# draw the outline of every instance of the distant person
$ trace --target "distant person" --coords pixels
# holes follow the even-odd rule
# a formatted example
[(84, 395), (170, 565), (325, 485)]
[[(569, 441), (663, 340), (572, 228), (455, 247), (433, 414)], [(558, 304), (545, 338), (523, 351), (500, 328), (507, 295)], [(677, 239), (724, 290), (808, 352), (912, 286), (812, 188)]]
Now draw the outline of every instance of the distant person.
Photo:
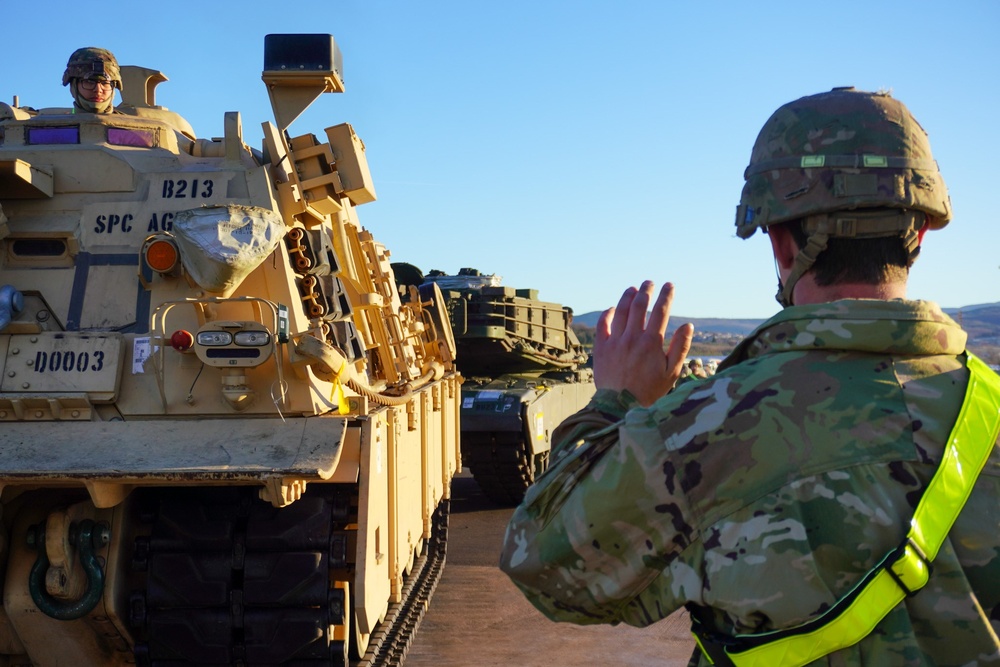
[(70, 56), (62, 80), (64, 86), (69, 85), (74, 101), (74, 111), (90, 113), (113, 113), (115, 89), (122, 90), (122, 83), (119, 66), (116, 57), (109, 51), (95, 47), (85, 47), (76, 50)]
[(691, 381), (706, 378), (707, 374), (703, 366), (702, 360), (698, 358), (690, 358), (687, 363), (682, 366), (680, 375), (676, 382), (675, 386)]
[(588, 406), (562, 423), (553, 434), (552, 463), (513, 512), (499, 563), (535, 606), (556, 621), (648, 626), (686, 606), (698, 641), (691, 665), (1000, 665), (1000, 417), (1000, 378), (966, 350), (966, 334), (932, 302), (906, 300), (907, 277), (926, 230), (943, 228), (951, 217), (950, 202), (925, 132), (902, 103), (885, 94), (847, 88), (802, 98), (782, 106), (766, 121), (753, 148), (736, 220), (738, 235), (746, 239), (762, 228), (776, 260), (782, 310), (747, 337), (706, 381), (686, 383), (667, 394), (681, 372), (693, 332), (689, 324), (678, 328), (663, 352), (674, 286), (664, 284), (646, 321), (654, 283), (629, 288), (598, 322), (594, 347), (595, 396)]

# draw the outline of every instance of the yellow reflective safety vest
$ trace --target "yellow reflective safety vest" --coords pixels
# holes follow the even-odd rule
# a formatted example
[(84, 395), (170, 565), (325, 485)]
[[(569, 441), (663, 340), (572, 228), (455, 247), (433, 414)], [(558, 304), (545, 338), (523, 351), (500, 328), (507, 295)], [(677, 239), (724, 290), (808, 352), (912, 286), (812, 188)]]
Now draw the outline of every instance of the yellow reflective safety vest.
[(699, 647), (713, 665), (720, 667), (774, 667), (779, 665), (800, 666), (857, 643), (873, 631), (877, 624), (906, 597), (912, 595), (928, 583), (934, 559), (970, 495), (1000, 433), (1000, 378), (975, 356), (967, 352), (970, 375), (964, 401), (946, 445), (941, 463), (926, 489), (912, 517), (907, 537), (900, 546), (888, 554), (843, 597), (821, 615), (797, 627), (770, 632), (730, 636), (722, 635), (706, 628), (692, 612), (692, 630)]

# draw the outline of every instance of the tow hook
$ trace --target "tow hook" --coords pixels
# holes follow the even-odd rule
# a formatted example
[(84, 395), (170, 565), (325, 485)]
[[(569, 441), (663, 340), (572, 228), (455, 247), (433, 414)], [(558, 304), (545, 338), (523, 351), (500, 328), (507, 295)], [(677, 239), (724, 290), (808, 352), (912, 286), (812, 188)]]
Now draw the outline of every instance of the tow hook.
[(102, 597), (104, 590), (104, 574), (94, 552), (108, 544), (110, 537), (109, 526), (104, 522), (96, 523), (88, 518), (77, 523), (72, 523), (67, 531), (68, 545), (74, 545), (86, 578), (86, 589), (78, 599), (58, 599), (49, 593), (47, 586), (53, 586), (57, 589), (65, 589), (72, 570), (71, 554), (61, 566), (51, 568), (47, 545), (45, 523), (39, 523), (29, 529), (27, 536), (27, 543), (38, 551), (38, 556), (29, 574), (29, 592), (38, 609), (48, 616), (58, 620), (76, 620), (93, 610)]

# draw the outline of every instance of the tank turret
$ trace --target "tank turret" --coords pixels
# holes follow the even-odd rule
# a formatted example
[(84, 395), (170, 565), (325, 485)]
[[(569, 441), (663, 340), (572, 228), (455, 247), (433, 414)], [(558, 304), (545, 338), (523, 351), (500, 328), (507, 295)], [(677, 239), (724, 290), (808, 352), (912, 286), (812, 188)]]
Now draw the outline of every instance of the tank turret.
[(425, 276), (412, 265), (397, 265), (397, 279), (406, 279), (439, 288), (445, 300), (457, 351), (457, 364), (465, 380), (462, 387), (461, 444), (463, 461), (485, 493), (495, 502), (506, 505), (519, 503), (531, 482), (548, 466), (552, 430), (564, 419), (585, 406), (595, 390), (587, 353), (572, 328), (572, 310), (564, 305), (539, 300), (537, 290), (502, 286), (500, 276), (465, 267), (453, 276), (435, 269)]

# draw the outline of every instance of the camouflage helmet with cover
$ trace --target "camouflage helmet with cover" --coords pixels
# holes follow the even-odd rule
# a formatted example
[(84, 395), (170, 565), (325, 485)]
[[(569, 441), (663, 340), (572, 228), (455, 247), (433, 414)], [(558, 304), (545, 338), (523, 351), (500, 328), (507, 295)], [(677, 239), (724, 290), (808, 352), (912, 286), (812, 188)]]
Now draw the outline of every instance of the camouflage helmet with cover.
[(887, 93), (869, 93), (849, 87), (798, 99), (777, 109), (763, 126), (753, 148), (736, 217), (737, 235), (747, 239), (759, 228), (799, 220), (808, 239), (807, 246), (801, 250), (786, 284), (779, 287), (778, 301), (786, 306), (791, 304), (791, 289), (826, 247), (829, 238), (869, 238), (895, 236), (903, 238), (911, 265), (919, 251), (919, 231), (926, 225), (933, 230), (944, 226), (951, 218), (950, 201), (925, 132), (905, 106)]
[(83, 47), (73, 52), (68, 61), (62, 80), (64, 86), (69, 85), (73, 79), (81, 79), (111, 82), (116, 89), (121, 90), (123, 89), (119, 65), (115, 57), (111, 52), (101, 48), (93, 47)]

